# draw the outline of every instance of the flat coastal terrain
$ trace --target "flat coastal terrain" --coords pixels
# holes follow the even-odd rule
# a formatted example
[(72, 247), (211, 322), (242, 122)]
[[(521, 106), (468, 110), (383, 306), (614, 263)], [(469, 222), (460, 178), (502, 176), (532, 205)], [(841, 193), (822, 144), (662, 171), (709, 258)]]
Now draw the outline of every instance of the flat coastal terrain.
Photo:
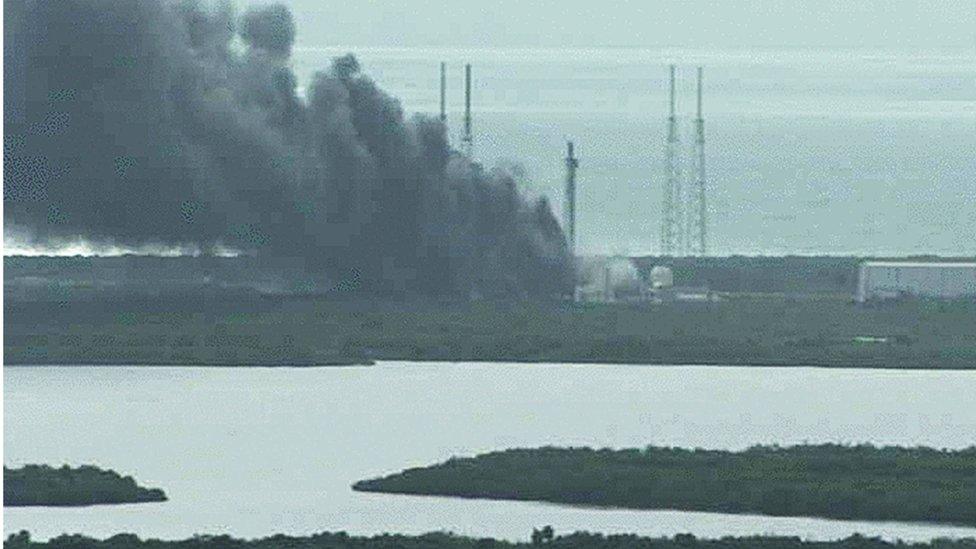
[(363, 364), (377, 360), (730, 365), (950, 369), (976, 369), (976, 303), (920, 301), (893, 302), (864, 308), (843, 297), (729, 296), (716, 303), (624, 304), (590, 304), (496, 301), (464, 302), (355, 300), (321, 296), (262, 296), (250, 294), (226, 294), (195, 297), (129, 298), (94, 302), (5, 300), (4, 352), (6, 364), (301, 366)]
[(429, 296), (370, 296), (342, 286), (311, 291), (313, 284), (294, 271), (283, 274), (251, 258), (123, 257), (5, 257), (4, 347), (6, 364), (313, 366), (366, 364), (379, 360), (797, 366), (940, 369), (976, 369), (976, 302), (910, 299), (859, 306), (853, 302), (860, 259), (851, 257), (819, 257), (637, 258), (633, 263), (642, 274), (663, 262), (673, 266), (676, 286), (709, 287), (717, 300), (704, 302), (632, 303), (574, 303), (570, 301)]

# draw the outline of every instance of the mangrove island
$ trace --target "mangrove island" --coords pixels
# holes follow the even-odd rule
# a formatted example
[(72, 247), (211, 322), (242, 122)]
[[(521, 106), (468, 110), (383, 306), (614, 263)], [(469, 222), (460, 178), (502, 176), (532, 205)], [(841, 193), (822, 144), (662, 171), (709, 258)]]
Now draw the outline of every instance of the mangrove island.
[(621, 450), (580, 448), (515, 449), (465, 458), (453, 458), (434, 466), (410, 469), (386, 477), (358, 482), (352, 486), (357, 491), (531, 501), (641, 509), (658, 509), (889, 521), (914, 521), (976, 525), (976, 448), (955, 451), (920, 448), (827, 445), (757, 446), (740, 452), (654, 447)]
[(123, 476), (112, 470), (105, 470), (85, 465), (75, 468), (65, 465), (59, 468), (43, 465), (26, 465), (20, 469), (3, 468), (3, 506), (83, 506), (101, 504), (111, 504), (157, 502), (166, 501), (167, 497), (161, 489), (140, 487), (131, 476)]

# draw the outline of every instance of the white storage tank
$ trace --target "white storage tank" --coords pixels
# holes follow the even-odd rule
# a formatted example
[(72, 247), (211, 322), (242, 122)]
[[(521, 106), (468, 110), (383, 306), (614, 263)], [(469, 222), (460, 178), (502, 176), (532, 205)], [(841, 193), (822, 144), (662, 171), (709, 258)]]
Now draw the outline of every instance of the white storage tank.
[(976, 297), (976, 263), (924, 263), (902, 262), (865, 262), (860, 266), (856, 300), (862, 302), (879, 299), (889, 299), (907, 296), (952, 299)]
[(673, 287), (674, 282), (672, 269), (665, 266), (654, 266), (650, 272), (650, 278), (652, 289), (665, 289)]

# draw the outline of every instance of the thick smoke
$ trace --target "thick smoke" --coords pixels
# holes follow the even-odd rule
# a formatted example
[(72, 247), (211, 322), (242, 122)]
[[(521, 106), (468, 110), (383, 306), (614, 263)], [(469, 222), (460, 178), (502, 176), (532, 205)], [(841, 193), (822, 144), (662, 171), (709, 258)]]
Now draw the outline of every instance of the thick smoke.
[(355, 280), (355, 286), (372, 291), (410, 291), (464, 295), (504, 293), (553, 294), (567, 288), (570, 272), (563, 236), (545, 201), (529, 204), (518, 194), (511, 174), (501, 170), (487, 172), (450, 149), (442, 123), (426, 116), (406, 120), (399, 102), (376, 87), (351, 55), (335, 59), (331, 67), (315, 75), (304, 99), (296, 96), (296, 79), (288, 64), (296, 29), (288, 9), (275, 5), (237, 15), (230, 4), (104, 0), (5, 1), (4, 106), (4, 173), (5, 231), (25, 235), (39, 244), (82, 238), (113, 245), (226, 246), (275, 260), (298, 259), (325, 281)]
[(291, 15), (288, 9), (282, 5), (275, 4), (262, 8), (252, 9), (242, 17), (241, 37), (251, 48), (258, 48), (275, 55), (287, 58), (290, 54), (295, 35), (295, 26)]

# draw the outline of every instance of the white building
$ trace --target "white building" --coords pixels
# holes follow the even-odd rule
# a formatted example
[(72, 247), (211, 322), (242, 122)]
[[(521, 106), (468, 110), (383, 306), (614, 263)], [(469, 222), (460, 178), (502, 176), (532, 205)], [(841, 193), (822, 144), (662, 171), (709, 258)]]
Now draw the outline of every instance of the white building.
[(908, 296), (955, 299), (970, 297), (976, 298), (976, 263), (920, 263), (898, 262), (864, 262), (860, 267), (856, 299), (859, 303), (876, 299), (887, 299)]

